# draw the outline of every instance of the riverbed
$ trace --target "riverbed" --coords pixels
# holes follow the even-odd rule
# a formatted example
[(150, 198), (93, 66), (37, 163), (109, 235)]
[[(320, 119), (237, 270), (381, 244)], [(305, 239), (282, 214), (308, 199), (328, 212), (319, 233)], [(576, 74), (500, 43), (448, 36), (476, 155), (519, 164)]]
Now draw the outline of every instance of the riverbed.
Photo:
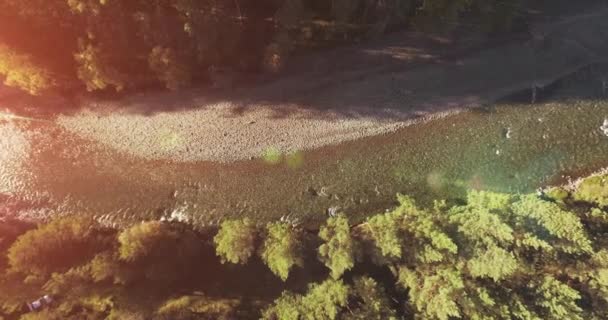
[(434, 199), (460, 201), (468, 188), (510, 192), (532, 192), (539, 187), (563, 182), (608, 166), (608, 139), (599, 128), (608, 116), (608, 101), (595, 97), (561, 98), (539, 104), (505, 103), (479, 108), (406, 127), (392, 133), (302, 152), (266, 155), (250, 160), (222, 163), (204, 161), (183, 163), (138, 158), (80, 138), (51, 122), (16, 120), (3, 120), (0, 124), (2, 154), (0, 158), (0, 191), (10, 203), (19, 203), (24, 210), (20, 213), (24, 218), (44, 218), (62, 214), (90, 214), (110, 225), (119, 226), (138, 221), (173, 217), (200, 227), (215, 225), (222, 219), (249, 216), (262, 223), (283, 218), (295, 223), (314, 225), (325, 219), (329, 208), (344, 212), (354, 221), (392, 207), (397, 193), (409, 194), (426, 205)]

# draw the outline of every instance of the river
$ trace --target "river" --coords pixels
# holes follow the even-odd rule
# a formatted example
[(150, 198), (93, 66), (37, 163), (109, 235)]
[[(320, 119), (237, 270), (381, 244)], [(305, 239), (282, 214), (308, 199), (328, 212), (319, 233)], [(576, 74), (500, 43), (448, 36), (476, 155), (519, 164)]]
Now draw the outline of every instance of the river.
[(608, 101), (591, 98), (561, 99), (534, 105), (511, 103), (476, 109), (404, 128), (396, 132), (268, 160), (259, 159), (223, 164), (211, 162), (178, 163), (138, 159), (82, 139), (65, 131), (52, 122), (6, 119), (0, 121), (0, 192), (11, 206), (19, 208), (21, 217), (38, 219), (60, 214), (90, 214), (111, 225), (118, 226), (134, 222), (172, 216), (201, 227), (217, 224), (220, 219), (245, 216), (252, 217), (261, 223), (283, 217), (291, 222), (314, 226), (326, 218), (328, 209), (332, 207), (344, 212), (355, 221), (389, 208), (395, 203), (397, 193), (409, 194), (427, 205), (432, 199), (461, 200), (467, 189), (474, 188), (508, 192), (532, 192), (539, 187), (568, 181), (569, 177), (577, 177), (608, 166), (608, 139), (599, 128), (608, 116)]

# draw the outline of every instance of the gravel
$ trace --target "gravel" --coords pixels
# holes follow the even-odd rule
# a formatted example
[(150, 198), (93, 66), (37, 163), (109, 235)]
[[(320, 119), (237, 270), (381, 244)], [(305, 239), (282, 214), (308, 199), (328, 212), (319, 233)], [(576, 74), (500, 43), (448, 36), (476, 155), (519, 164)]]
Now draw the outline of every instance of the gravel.
[[(286, 153), (312, 149), (394, 131), (400, 128), (427, 119), (423, 117), (413, 120), (406, 114), (391, 113), (390, 118), (380, 111), (377, 117), (370, 116), (374, 110), (365, 110), (362, 117), (350, 115), (346, 117), (330, 110), (321, 112), (298, 108), (294, 106), (282, 106), (281, 117), (277, 116), (275, 109), (267, 106), (257, 106), (244, 113), (236, 113), (233, 105), (229, 103), (219, 103), (179, 112), (159, 112), (149, 115), (134, 113), (130, 111), (118, 111), (112, 106), (112, 113), (99, 105), (92, 106), (76, 114), (59, 116), (55, 121), (69, 131), (89, 140), (97, 142), (133, 156), (156, 160), (160, 159), (178, 162), (210, 161), (227, 162), (258, 158), (270, 151)], [(459, 111), (453, 110), (449, 112), (433, 114), (433, 118)], [(288, 115), (283, 114), (288, 110)]]

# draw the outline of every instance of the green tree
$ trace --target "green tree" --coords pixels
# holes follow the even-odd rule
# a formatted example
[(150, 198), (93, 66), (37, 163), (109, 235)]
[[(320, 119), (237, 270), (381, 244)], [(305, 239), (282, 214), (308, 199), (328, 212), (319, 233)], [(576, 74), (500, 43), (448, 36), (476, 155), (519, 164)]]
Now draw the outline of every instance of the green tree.
[(218, 232), (214, 239), (216, 249), (216, 253), (221, 259), (222, 263), (228, 262), (236, 264), (246, 264), (255, 251), (258, 230), (257, 229), (250, 219), (246, 218), (241, 220), (229, 220), (222, 222), (222, 223)]
[(335, 217), (330, 217), (327, 221), (326, 225), (322, 226), (319, 232), (319, 236), (324, 242), (319, 248), (319, 258), (331, 271), (331, 277), (337, 279), (341, 277), (344, 272), (354, 267), (354, 255), (355, 245), (351, 236), (348, 220), (343, 214)]
[(295, 266), (303, 266), (303, 259), (297, 231), (294, 228), (287, 224), (276, 222), (267, 224), (267, 234), (263, 246), (261, 255), (263, 260), (273, 273), (285, 281), (288, 277), (290, 270)]
[(169, 90), (176, 90), (188, 86), (191, 82), (192, 76), (190, 72), (189, 64), (181, 59), (180, 59), (174, 49), (157, 46), (152, 49), (148, 59), (150, 68), (165, 85)]
[(400, 232), (400, 228), (403, 218), (402, 213), (395, 211), (377, 215), (375, 215), (367, 220), (365, 233), (368, 239), (371, 239), (379, 250), (381, 255), (390, 259), (397, 259), (402, 257), (402, 235)]
[[(153, 221), (138, 224), (122, 231), (118, 236), (119, 247), (118, 252), (119, 259), (128, 264), (128, 268), (139, 268), (139, 274), (145, 278), (165, 284), (173, 283), (177, 280), (187, 277), (193, 272), (194, 264), (202, 249), (202, 243), (196, 234), (190, 229), (184, 225)], [(161, 286), (154, 286), (160, 289)], [(128, 277), (128, 273), (123, 275)]]
[(46, 90), (53, 88), (56, 84), (54, 77), (49, 70), (38, 64), (33, 61), (32, 57), (26, 54), (19, 53), (0, 43), (0, 76), (4, 77), (4, 84), (11, 87), (16, 87), (25, 91), (33, 95), (37, 95)]
[(165, 249), (160, 254), (167, 252), (177, 240), (180, 236), (176, 229), (172, 228), (168, 223), (156, 221), (146, 222), (134, 225), (130, 228), (126, 229), (119, 234), (118, 239), (120, 245), (119, 250), (120, 258), (126, 261), (136, 261), (150, 256), (159, 254), (158, 249)]
[(576, 190), (573, 195), (575, 200), (581, 201), (585, 201), (590, 203), (595, 204), (601, 207), (608, 207), (608, 175), (599, 175), (584, 179), (578, 186)]
[(86, 263), (92, 256), (110, 245), (110, 238), (95, 232), (95, 223), (91, 219), (76, 217), (58, 218), (50, 223), (40, 225), (35, 229), (27, 232), (19, 237), (9, 249), (8, 254), (9, 263), (12, 270), (26, 274), (42, 276), (47, 276), (54, 272), (62, 272), (79, 265)]
[(345, 312), (341, 318), (347, 320), (397, 320), (397, 314), (390, 304), (388, 296), (382, 286), (373, 279), (367, 276), (362, 276), (354, 280), (354, 284), (351, 291), (351, 301), (349, 304), (349, 308), (350, 312)]
[(210, 319), (225, 320), (234, 319), (235, 313), (235, 308), (239, 305), (239, 300), (229, 299), (213, 299), (203, 296), (182, 296), (178, 298), (169, 299), (158, 308), (154, 319), (163, 320), (179, 320)]
[(75, 55), (75, 60), (78, 66), (77, 70), (79, 79), (85, 84), (88, 91), (101, 90), (105, 89), (109, 87), (114, 87), (118, 92), (125, 88), (127, 77), (109, 63), (106, 56), (104, 56), (105, 51), (99, 47), (92, 44), (85, 44), (81, 40), (80, 49)]
[(349, 287), (339, 280), (330, 279), (323, 282), (309, 285), (307, 294), (303, 296), (293, 294), (285, 291), (273, 304), (264, 310), (262, 318), (265, 320), (281, 320), (286, 319), (295, 320), (304, 319), (308, 320), (337, 319), (343, 308), (347, 305), (349, 293)]

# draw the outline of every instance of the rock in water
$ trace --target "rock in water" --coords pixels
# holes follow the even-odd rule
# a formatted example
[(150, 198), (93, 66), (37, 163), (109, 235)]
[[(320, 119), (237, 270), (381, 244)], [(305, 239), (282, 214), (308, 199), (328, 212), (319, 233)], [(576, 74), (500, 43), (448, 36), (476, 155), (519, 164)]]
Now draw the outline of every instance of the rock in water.
[(602, 131), (604, 135), (608, 136), (608, 118), (606, 118), (606, 120), (605, 118), (601, 127), (600, 125), (600, 130)]

